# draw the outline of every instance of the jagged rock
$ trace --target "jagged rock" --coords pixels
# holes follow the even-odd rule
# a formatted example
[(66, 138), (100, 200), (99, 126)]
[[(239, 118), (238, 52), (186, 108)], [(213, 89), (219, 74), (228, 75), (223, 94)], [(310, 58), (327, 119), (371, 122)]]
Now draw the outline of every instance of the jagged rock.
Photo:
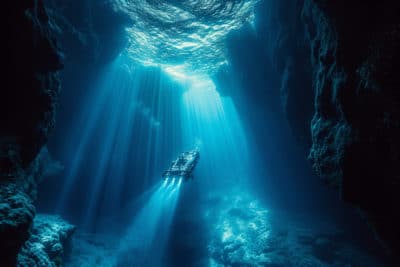
[(36, 197), (37, 191), (37, 185), (46, 169), (48, 153), (46, 148), (40, 153), (27, 169), (18, 169), (13, 176), (0, 181), (0, 233), (1, 237), (0, 248), (0, 256), (5, 262), (9, 262), (10, 266), (14, 265), (18, 251), (29, 236), (29, 232), (35, 213), (35, 209), (33, 202)]
[[(400, 86), (397, 71), (400, 67), (400, 31), (399, 6), (396, 1), (365, 1), (277, 0), (260, 3), (263, 13), (258, 18), (258, 36), (246, 36), (246, 46), (235, 40), (234, 45), (240, 47), (234, 50), (232, 63), (235, 67), (235, 56), (240, 57), (239, 73), (251, 73), (242, 79), (246, 81), (244, 88), (251, 88), (253, 110), (262, 105), (262, 112), (273, 107), (280, 89), (281, 98), (286, 117), (295, 135), (304, 146), (311, 147), (309, 155), (314, 170), (325, 182), (338, 188), (342, 199), (359, 207), (378, 234), (395, 251), (399, 251), (400, 230), (398, 226), (400, 222), (400, 214), (397, 203), (400, 203), (400, 92)], [(254, 44), (264, 43), (262, 49)], [(273, 65), (274, 70), (265, 65)], [(257, 124), (264, 125), (258, 119)], [(280, 87), (276, 88), (277, 79)], [(271, 160), (266, 159), (266, 165)]]
[(29, 237), (29, 231), (35, 212), (33, 201), (36, 196), (36, 186), (42, 173), (41, 166), (43, 159), (37, 156), (42, 147), (45, 143), (54, 124), (54, 117), (60, 85), (57, 71), (62, 68), (61, 54), (53, 37), (50, 19), (47, 15), (41, 0), (10, 2), (5, 10), (5, 20), (3, 34), (4, 54), (2, 58), (4, 81), (0, 95), (0, 241), (0, 256), (2, 266), (15, 266), (18, 252), (20, 248)]
[(49, 155), (47, 149), (43, 148), (39, 154), (27, 169), (20, 169), (14, 173), (14, 176), (0, 181), (0, 234), (2, 238), (0, 244), (0, 256), (7, 266), (15, 266), (16, 256), (19, 250), (29, 236), (32, 222), (35, 215), (35, 208), (32, 202), (36, 199), (37, 191), (37, 186), (40, 182), (42, 178), (48, 171), (48, 164), (52, 170), (54, 162), (49, 161)]
[(24, 167), (28, 166), (35, 157), (47, 139), (49, 133), (54, 125), (54, 116), (60, 85), (57, 71), (62, 68), (61, 57), (49, 25), (49, 18), (44, 9), (42, 1), (32, 0), (10, 5), (6, 15), (7, 22), (4, 35), (8, 51), (5, 55), (3, 63), (6, 67), (5, 80), (0, 99), (0, 121), (2, 122), (0, 130), (0, 171), (7, 174), (14, 171), (17, 165)]
[(29, 230), (35, 213), (35, 209), (32, 202), (31, 198), (14, 184), (10, 183), (0, 185), (0, 234), (1, 238), (0, 245), (0, 256), (3, 266), (15, 266), (16, 256), (20, 248), (29, 237)]
[(37, 215), (34, 220), (30, 237), (24, 245), (18, 255), (18, 266), (43, 267), (51, 267), (62, 266), (62, 260), (64, 253), (64, 249), (75, 229), (75, 227), (57, 216), (45, 215)]
[(400, 60), (400, 30), (399, 7), (395, 1), (358, 1), (350, 3), (346, 1), (328, 1), (306, 0), (303, 9), (303, 16), (311, 46), (314, 73), (313, 80), (315, 95), (315, 112), (311, 123), (312, 145), (310, 156), (315, 171), (327, 182), (334, 185), (340, 190), (342, 199), (361, 208), (371, 224), (379, 235), (393, 251), (399, 251), (400, 230), (398, 226), (400, 222), (400, 213), (398, 207), (400, 200), (400, 106), (399, 81), (397, 71)]

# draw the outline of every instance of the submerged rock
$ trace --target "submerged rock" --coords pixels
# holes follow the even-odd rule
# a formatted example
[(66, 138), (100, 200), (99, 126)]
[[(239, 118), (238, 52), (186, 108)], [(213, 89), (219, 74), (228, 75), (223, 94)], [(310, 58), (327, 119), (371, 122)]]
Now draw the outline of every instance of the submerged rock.
[(3, 84), (0, 93), (0, 236), (0, 250), (1, 266), (16, 266), (18, 251), (30, 235), (30, 230), (35, 211), (33, 204), (37, 192), (36, 187), (42, 176), (43, 157), (37, 156), (41, 150), (54, 126), (54, 119), (60, 87), (58, 71), (62, 68), (62, 57), (52, 33), (51, 20), (47, 15), (42, 0), (29, 0), (10, 3), (4, 8), (5, 18), (3, 35), (5, 47), (2, 59), (3, 71)]
[(326, 183), (337, 188), (343, 200), (352, 204), (361, 210), (374, 230), (393, 252), (400, 251), (400, 213), (398, 208), (400, 185), (400, 97), (399, 90), (400, 84), (397, 71), (400, 67), (400, 31), (399, 6), (396, 1), (329, 1), (307, 0), (283, 1), (269, 1), (265, 5), (265, 10), (269, 10), (271, 16), (266, 16), (265, 27), (272, 31), (264, 45), (273, 55), (271, 62), (276, 64), (276, 72), (281, 81), (281, 91), (283, 107), (294, 134), (309, 148), (308, 139), (312, 140), (309, 158), (315, 173)]
[(7, 6), (6, 23), (4, 35), (7, 48), (3, 62), (5, 69), (3, 89), (0, 94), (0, 172), (7, 174), (14, 171), (18, 164), (22, 168), (27, 167), (35, 157), (45, 143), (50, 132), (54, 125), (54, 118), (60, 86), (58, 70), (63, 67), (61, 53), (54, 38), (52, 29), (50, 25), (51, 18), (47, 16), (42, 1), (34, 0), (21, 2)]
[(37, 192), (37, 185), (40, 181), (46, 172), (48, 161), (46, 158), (48, 155), (47, 149), (43, 149), (32, 163), (25, 169), (19, 168), (9, 177), (5, 177), (0, 182), (0, 234), (1, 238), (0, 243), (0, 256), (6, 266), (14, 266), (17, 258), (17, 254), (23, 244), (29, 238), (32, 221), (35, 215), (36, 211), (33, 203), (36, 198)]
[(1, 237), (0, 246), (0, 256), (3, 266), (15, 266), (16, 256), (20, 248), (29, 237), (29, 230), (35, 213), (35, 209), (32, 202), (31, 198), (14, 184), (4, 184), (0, 186), (0, 239)]
[(310, 156), (314, 169), (326, 182), (335, 186), (340, 190), (342, 199), (359, 207), (367, 217), (369, 222), (392, 251), (400, 251), (400, 231), (398, 226), (400, 222), (400, 214), (398, 209), (400, 185), (400, 95), (398, 91), (400, 85), (397, 72), (400, 60), (400, 30), (399, 7), (395, 1), (369, 1), (350, 3), (346, 1), (327, 2), (308, 0), (304, 4), (303, 13), (312, 52), (313, 73), (313, 85), (315, 92), (315, 112), (311, 123), (312, 145)]
[(62, 260), (64, 255), (65, 247), (76, 227), (61, 219), (59, 216), (43, 215), (37, 215), (34, 220), (30, 238), (28, 240), (24, 245), (18, 255), (18, 266), (43, 267), (54, 267), (62, 265)]

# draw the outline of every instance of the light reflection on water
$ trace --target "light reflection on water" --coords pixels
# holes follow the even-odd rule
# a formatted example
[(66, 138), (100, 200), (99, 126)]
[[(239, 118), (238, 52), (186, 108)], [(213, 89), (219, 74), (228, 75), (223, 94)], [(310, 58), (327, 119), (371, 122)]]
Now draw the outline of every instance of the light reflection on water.
[(187, 73), (201, 73), (212, 74), (228, 62), (226, 54), (225, 41), (229, 33), (240, 28), (247, 23), (253, 24), (254, 16), (254, 9), (259, 0), (233, 0), (229, 1), (209, 0), (156, 1), (130, 0), (113, 0), (114, 8), (119, 11), (128, 15), (132, 22), (126, 29), (129, 40), (128, 50), (131, 58), (135, 61), (145, 66), (159, 66), (163, 68), (173, 68), (174, 72)]

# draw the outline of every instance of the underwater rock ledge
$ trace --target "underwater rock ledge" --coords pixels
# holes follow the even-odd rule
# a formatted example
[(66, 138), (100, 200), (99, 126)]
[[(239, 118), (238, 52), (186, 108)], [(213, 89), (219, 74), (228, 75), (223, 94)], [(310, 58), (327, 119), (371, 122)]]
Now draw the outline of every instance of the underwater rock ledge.
[(42, 1), (38, 0), (16, 1), (8, 4), (5, 10), (5, 25), (3, 33), (5, 49), (2, 63), (5, 68), (4, 78), (5, 82), (0, 93), (0, 246), (0, 256), (2, 266), (15, 266), (18, 252), (30, 235), (30, 230), (35, 213), (35, 209), (33, 203), (36, 197), (36, 186), (42, 175), (42, 166), (43, 160), (38, 154), (46, 142), (50, 132), (54, 126), (54, 118), (60, 86), (58, 70), (62, 68), (62, 57), (52, 33), (50, 19), (47, 15)]
[(64, 254), (65, 248), (71, 236), (75, 230), (75, 226), (68, 223), (58, 216), (40, 214), (36, 216), (34, 220), (30, 238), (28, 240), (24, 245), (18, 255), (18, 266), (43, 267), (51, 267), (62, 266), (62, 261)]

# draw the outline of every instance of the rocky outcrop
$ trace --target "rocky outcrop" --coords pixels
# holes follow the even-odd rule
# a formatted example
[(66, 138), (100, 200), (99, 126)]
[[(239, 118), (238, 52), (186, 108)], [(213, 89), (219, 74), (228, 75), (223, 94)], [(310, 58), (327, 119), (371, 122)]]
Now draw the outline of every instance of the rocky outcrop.
[(57, 71), (62, 68), (61, 55), (52, 34), (50, 20), (45, 11), (42, 1), (37, 0), (21, 1), (7, 5), (3, 35), (5, 46), (2, 63), (5, 70), (2, 89), (0, 93), (0, 235), (0, 256), (2, 266), (15, 266), (18, 252), (21, 247), (29, 237), (29, 232), (35, 212), (33, 202), (36, 196), (36, 186), (41, 176), (43, 169), (43, 159), (38, 155), (46, 141), (50, 132), (54, 125), (54, 117), (60, 85)]
[(303, 144), (311, 147), (309, 158), (317, 175), (324, 181), (338, 189), (344, 201), (351, 203), (360, 209), (378, 235), (394, 252), (399, 250), (400, 231), (398, 227), (400, 220), (400, 213), (397, 206), (400, 201), (400, 139), (400, 105), (399, 80), (396, 72), (400, 63), (400, 30), (399, 7), (395, 1), (344, 1), (297, 0), (299, 1), (268, 1), (264, 9), (268, 14), (264, 22), (263, 35), (267, 36), (265, 46), (272, 52), (271, 61), (276, 67), (276, 75), (280, 77), (282, 101), (286, 116), (294, 133)]
[(0, 234), (1, 238), (0, 243), (0, 257), (4, 266), (15, 266), (16, 262), (16, 256), (20, 248), (29, 237), (29, 230), (35, 213), (35, 209), (33, 205), (32, 200), (21, 188), (13, 183), (2, 183), (0, 186)]
[(18, 255), (18, 266), (43, 267), (53, 267), (62, 266), (62, 261), (64, 254), (64, 247), (66, 247), (75, 228), (74, 226), (66, 222), (57, 216), (45, 215), (37, 215), (34, 220), (30, 237), (24, 245)]
[(311, 123), (312, 145), (310, 156), (314, 169), (326, 182), (335, 186), (340, 190), (342, 199), (359, 207), (378, 234), (393, 251), (399, 251), (400, 230), (398, 226), (400, 222), (400, 214), (398, 206), (400, 202), (400, 111), (399, 79), (396, 71), (400, 63), (400, 28), (399, 9), (395, 1), (357, 1), (350, 3), (346, 1), (327, 1), (307, 0), (304, 5), (303, 16), (311, 47), (313, 71), (313, 85), (315, 92), (315, 112)]

